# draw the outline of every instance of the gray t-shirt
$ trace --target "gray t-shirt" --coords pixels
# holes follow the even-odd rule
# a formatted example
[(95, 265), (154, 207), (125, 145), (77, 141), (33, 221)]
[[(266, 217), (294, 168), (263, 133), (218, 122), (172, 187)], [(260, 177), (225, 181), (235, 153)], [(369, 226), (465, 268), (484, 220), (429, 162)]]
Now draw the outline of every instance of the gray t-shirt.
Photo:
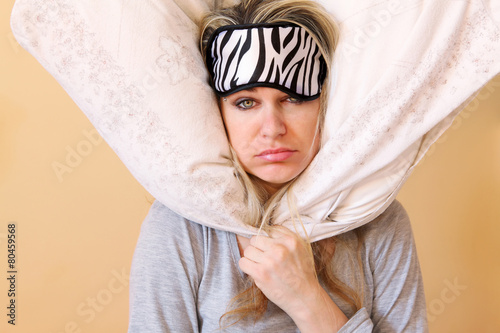
[[(220, 330), (219, 322), (232, 298), (247, 288), (248, 282), (238, 265), (240, 257), (235, 234), (206, 227), (189, 221), (176, 214), (158, 202), (155, 202), (143, 224), (133, 259), (130, 283), (130, 310), (129, 333), (172, 332), (298, 332), (296, 325), (286, 313), (270, 302), (264, 317), (255, 323), (251, 320), (245, 320), (226, 329)], [(395, 201), (381, 216), (363, 227), (364, 243), (361, 252), (364, 274), (364, 307), (355, 313), (349, 307), (339, 296), (330, 294), (334, 301), (350, 320), (339, 332), (428, 332), (422, 279), (409, 219), (403, 207)], [(352, 287), (353, 277), (360, 273), (356, 257), (357, 236), (352, 231), (339, 236), (334, 259), (337, 277)]]

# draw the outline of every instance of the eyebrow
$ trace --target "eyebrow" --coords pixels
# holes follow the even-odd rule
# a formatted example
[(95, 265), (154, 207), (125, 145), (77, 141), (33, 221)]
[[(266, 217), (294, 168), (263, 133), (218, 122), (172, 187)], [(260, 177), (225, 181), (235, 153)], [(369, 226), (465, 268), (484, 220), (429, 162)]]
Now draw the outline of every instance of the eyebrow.
[(254, 93), (256, 92), (256, 88), (255, 87), (251, 87), (249, 88), (240, 90), (230, 95), (234, 95), (233, 94), (235, 95), (247, 92)]

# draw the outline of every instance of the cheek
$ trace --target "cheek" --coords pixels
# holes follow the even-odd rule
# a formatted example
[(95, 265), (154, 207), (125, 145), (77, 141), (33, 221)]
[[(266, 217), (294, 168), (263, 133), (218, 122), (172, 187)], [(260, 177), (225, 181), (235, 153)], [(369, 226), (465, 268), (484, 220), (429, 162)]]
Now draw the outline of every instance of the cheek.
[(248, 136), (243, 129), (241, 130), (236, 130), (232, 129), (235, 131), (230, 132), (228, 131), (229, 138), (229, 142), (234, 151), (235, 152), (240, 164), (246, 172), (250, 172), (249, 168), (251, 167), (252, 155), (253, 157), (251, 146), (251, 141)]
[(318, 119), (315, 115), (314, 117), (307, 117), (307, 119), (303, 119), (302, 126), (301, 128), (296, 128), (296, 133), (302, 133), (302, 145), (303, 149), (308, 151), (308, 157), (309, 163), (318, 152), (321, 146), (321, 135), (320, 124), (318, 124)]
[(245, 138), (245, 134), (240, 131), (231, 131), (233, 132), (228, 131), (229, 141), (232, 147), (234, 148), (238, 155), (240, 155), (243, 151), (247, 145)]
[(320, 136), (320, 125), (318, 122), (318, 117), (319, 113), (314, 111), (310, 113), (300, 121), (298, 123), (300, 127), (296, 129), (299, 133), (303, 133), (307, 138), (311, 145), (315, 145), (319, 143)]
[(233, 115), (227, 114), (223, 107), (223, 110), (222, 114), (227, 135), (230, 143), (233, 148), (236, 152), (239, 158), (243, 155), (250, 145), (250, 130), (248, 124), (240, 119), (239, 119)]

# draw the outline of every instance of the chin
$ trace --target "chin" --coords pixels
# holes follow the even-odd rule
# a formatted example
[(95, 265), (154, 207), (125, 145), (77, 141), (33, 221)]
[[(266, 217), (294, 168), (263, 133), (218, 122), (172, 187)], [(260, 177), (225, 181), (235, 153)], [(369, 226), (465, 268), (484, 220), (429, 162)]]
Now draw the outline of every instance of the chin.
[(284, 172), (279, 172), (271, 175), (267, 174), (254, 174), (254, 176), (271, 185), (273, 185), (273, 187), (278, 187), (283, 185), (291, 181), (297, 177), (300, 173), (294, 172), (290, 173)]

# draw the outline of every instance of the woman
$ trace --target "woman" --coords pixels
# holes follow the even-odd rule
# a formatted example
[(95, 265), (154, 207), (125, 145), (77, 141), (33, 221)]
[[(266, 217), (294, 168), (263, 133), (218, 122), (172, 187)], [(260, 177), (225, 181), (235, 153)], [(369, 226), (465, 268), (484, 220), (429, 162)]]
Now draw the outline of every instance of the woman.
[[(232, 332), (295, 332), (358, 332), (362, 331), (401, 332), (419, 332), (427, 330), (422, 281), (409, 221), (402, 207), (397, 203), (393, 204), (376, 220), (358, 230), (310, 244), (286, 228), (272, 225), (273, 211), (277, 203), (285, 194), (291, 200), (293, 183), (311, 162), (320, 148), (321, 129), (326, 108), (328, 85), (327, 78), (336, 41), (336, 28), (322, 8), (310, 1), (275, 1), (245, 0), (238, 6), (210, 14), (202, 23), (201, 46), (214, 89), (220, 100), (221, 111), (232, 151), (231, 161), (246, 192), (249, 211), (247, 223), (262, 229), (262, 234), (250, 239), (228, 232), (208, 228), (184, 219), (158, 203), (154, 204), (143, 226), (134, 258), (131, 279), (131, 308), (129, 332), (181, 332), (226, 330)], [(293, 199), (289, 206), (293, 214)], [(300, 227), (300, 217), (295, 223)]]

